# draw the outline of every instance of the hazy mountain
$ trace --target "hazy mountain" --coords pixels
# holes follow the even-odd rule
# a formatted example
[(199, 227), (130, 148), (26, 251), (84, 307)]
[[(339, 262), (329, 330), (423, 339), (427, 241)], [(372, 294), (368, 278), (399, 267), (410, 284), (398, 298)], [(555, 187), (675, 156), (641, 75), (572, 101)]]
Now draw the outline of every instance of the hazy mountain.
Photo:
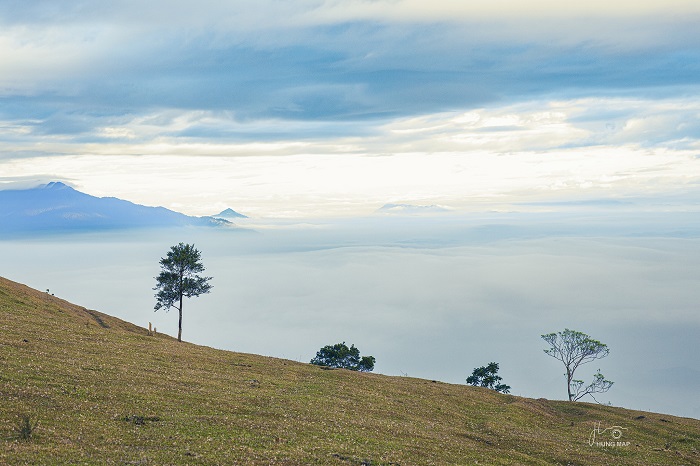
[(30, 189), (0, 191), (0, 233), (20, 233), (62, 231), (82, 231), (127, 228), (189, 226), (216, 226), (230, 224), (226, 220), (207, 217), (192, 217), (161, 207), (149, 207), (112, 197), (99, 198), (78, 191), (60, 182), (53, 182)]
[(443, 213), (450, 210), (437, 205), (422, 205), (400, 204), (394, 204), (388, 203), (376, 211), (380, 213), (401, 214), (411, 214), (409, 215), (418, 214)]
[(234, 218), (250, 218), (247, 216), (239, 213), (230, 208), (228, 208), (216, 215), (211, 216), (217, 218), (223, 218), (227, 219)]

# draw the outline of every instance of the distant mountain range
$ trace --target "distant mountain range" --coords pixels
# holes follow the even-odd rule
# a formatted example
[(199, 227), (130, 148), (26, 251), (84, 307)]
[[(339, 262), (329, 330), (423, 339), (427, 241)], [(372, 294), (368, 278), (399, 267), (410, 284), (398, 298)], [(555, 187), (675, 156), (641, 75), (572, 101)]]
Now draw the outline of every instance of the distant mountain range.
[(82, 231), (148, 227), (203, 226), (215, 226), (230, 225), (230, 222), (222, 218), (188, 216), (162, 207), (149, 207), (112, 197), (99, 198), (80, 192), (61, 182), (53, 182), (31, 189), (0, 191), (0, 233), (34, 233), (60, 231)]

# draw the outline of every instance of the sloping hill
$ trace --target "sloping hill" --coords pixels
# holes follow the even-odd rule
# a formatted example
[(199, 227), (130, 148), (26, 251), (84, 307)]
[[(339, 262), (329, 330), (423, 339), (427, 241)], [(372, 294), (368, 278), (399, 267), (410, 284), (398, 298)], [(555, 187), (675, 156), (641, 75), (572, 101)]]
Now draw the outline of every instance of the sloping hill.
[(147, 227), (200, 226), (217, 226), (230, 223), (224, 219), (216, 219), (209, 217), (193, 217), (161, 207), (149, 207), (112, 197), (100, 198), (80, 192), (60, 182), (52, 182), (35, 188), (18, 190), (0, 190), (0, 233), (24, 234), (45, 231), (76, 231)]
[[(149, 336), (147, 330), (4, 279), (0, 283), (0, 464), (278, 464), (359, 465), (488, 464), (635, 465), (700, 464), (700, 421), (591, 404), (527, 399), (476, 388), (417, 379), (323, 369), (306, 364), (179, 343), (166, 335)], [(596, 422), (602, 427), (622, 426), (621, 446), (588, 445), (589, 437)], [(39, 425), (29, 440), (15, 439), (23, 415)], [(613, 441), (609, 432), (598, 435), (598, 441)]]

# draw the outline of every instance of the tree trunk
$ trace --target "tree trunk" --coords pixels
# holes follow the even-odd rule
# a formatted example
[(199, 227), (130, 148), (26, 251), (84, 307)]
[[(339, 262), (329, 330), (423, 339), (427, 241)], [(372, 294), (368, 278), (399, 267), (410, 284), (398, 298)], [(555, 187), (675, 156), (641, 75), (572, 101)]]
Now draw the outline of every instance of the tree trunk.
[(181, 342), (182, 326), (182, 311), (183, 297), (181, 293), (180, 296), (179, 316), (178, 340), (180, 342)]

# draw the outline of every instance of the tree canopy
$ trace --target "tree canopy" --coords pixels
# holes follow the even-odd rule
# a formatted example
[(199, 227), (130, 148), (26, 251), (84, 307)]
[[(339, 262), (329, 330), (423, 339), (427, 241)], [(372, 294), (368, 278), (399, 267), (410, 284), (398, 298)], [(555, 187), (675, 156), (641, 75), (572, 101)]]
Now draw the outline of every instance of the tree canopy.
[(475, 368), (471, 376), (466, 379), (466, 382), (471, 385), (483, 387), (495, 390), (496, 391), (504, 393), (509, 393), (511, 387), (507, 385), (499, 383), (502, 379), (497, 373), (499, 369), (499, 364), (495, 362), (491, 362), (486, 366)]
[(350, 348), (343, 342), (332, 345), (325, 346), (319, 350), (314, 358), (310, 362), (313, 364), (321, 366), (346, 369), (364, 372), (369, 372), (373, 370), (376, 359), (372, 356), (366, 356), (360, 357), (360, 351), (353, 344)]
[(168, 311), (172, 307), (179, 311), (178, 341), (181, 341), (182, 329), (182, 318), (183, 298), (195, 297), (210, 292), (212, 285), (208, 282), (213, 278), (198, 275), (206, 269), (201, 261), (201, 253), (193, 245), (181, 243), (171, 247), (165, 258), (160, 259), (161, 273), (156, 277), (156, 285), (153, 289), (157, 291), (155, 295), (156, 299), (155, 311), (164, 308)]
[(584, 381), (573, 378), (576, 370), (583, 364), (608, 356), (609, 350), (606, 344), (592, 338), (586, 334), (575, 330), (566, 329), (562, 332), (541, 335), (542, 339), (551, 346), (543, 351), (548, 355), (561, 361), (566, 368), (567, 388), (569, 401), (576, 401), (587, 395), (593, 396), (594, 393), (602, 393), (608, 391), (614, 382), (605, 379), (599, 369), (594, 376), (594, 380), (588, 385), (584, 385)]

